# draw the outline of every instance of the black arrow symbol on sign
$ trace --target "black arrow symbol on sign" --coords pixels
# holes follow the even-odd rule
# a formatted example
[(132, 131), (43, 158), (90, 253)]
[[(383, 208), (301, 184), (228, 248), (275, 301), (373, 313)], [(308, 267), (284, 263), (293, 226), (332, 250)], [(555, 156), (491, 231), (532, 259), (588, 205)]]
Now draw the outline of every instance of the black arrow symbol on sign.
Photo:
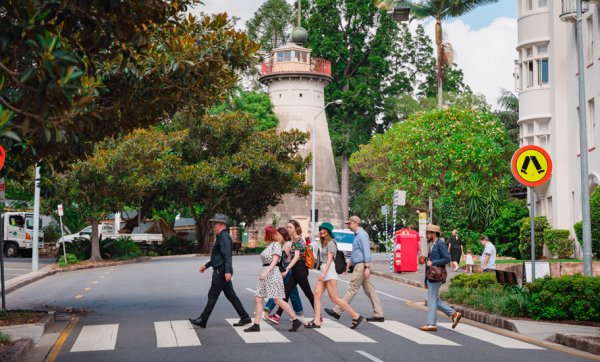
[(535, 167), (539, 175), (540, 174), (545, 172), (545, 171), (541, 166), (536, 156), (526, 156), (523, 164), (521, 168), (521, 173), (525, 174), (526, 176), (527, 172), (527, 169), (531, 161)]

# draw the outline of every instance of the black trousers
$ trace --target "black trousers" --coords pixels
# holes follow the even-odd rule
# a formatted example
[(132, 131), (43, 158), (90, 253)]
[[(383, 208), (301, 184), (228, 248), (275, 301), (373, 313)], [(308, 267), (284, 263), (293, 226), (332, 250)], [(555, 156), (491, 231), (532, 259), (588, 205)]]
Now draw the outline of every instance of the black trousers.
[(200, 317), (207, 322), (222, 291), (226, 297), (235, 309), (241, 319), (248, 318), (249, 316), (235, 292), (231, 281), (227, 282), (225, 279), (225, 275), (224, 268), (222, 267), (213, 270), (211, 286), (208, 293), (208, 301)]
[[(293, 289), (299, 285), (303, 292), (308, 299), (314, 310), (314, 296), (312, 291), (308, 280), (308, 276), (309, 272), (304, 261), (303, 260), (299, 260), (290, 271), (291, 275), (287, 281), (285, 285), (285, 301), (288, 301)], [(283, 310), (279, 307), (276, 313), (279, 317), (283, 314)]]

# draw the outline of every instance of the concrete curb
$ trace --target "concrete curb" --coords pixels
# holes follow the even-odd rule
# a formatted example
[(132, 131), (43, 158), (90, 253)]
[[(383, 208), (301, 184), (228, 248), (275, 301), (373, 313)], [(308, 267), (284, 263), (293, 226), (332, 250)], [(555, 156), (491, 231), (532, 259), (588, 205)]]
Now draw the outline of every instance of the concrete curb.
[(111, 262), (100, 265), (76, 265), (66, 268), (56, 268), (56, 264), (49, 265), (45, 267), (40, 271), (36, 273), (31, 273), (9, 280), (6, 284), (6, 292), (7, 294), (25, 286), (49, 276), (64, 272), (99, 268), (115, 266), (119, 265), (136, 263), (150, 261), (152, 257), (141, 257), (129, 260)]
[(33, 347), (33, 341), (29, 337), (24, 339), (20, 339), (14, 342), (14, 343), (10, 350), (6, 354), (3, 359), (4, 362), (18, 362), (23, 361), (26, 355)]
[(39, 340), (55, 322), (56, 318), (54, 311), (48, 311), (46, 315), (41, 317), (39, 321), (34, 324), (26, 324), (6, 326), (0, 327), (0, 331), (12, 337), (10, 338), (23, 339), (31, 339), (34, 344), (38, 342)]
[(550, 341), (556, 343), (572, 348), (573, 348), (597, 355), (600, 355), (600, 342), (590, 339), (585, 336), (568, 334), (557, 333), (552, 337), (549, 338)]
[(519, 332), (515, 324), (509, 320), (503, 317), (461, 306), (457, 305), (450, 305), (453, 309), (461, 313), (464, 318), (485, 324), (504, 329), (514, 332), (519, 333)]
[(374, 271), (371, 272), (372, 275), (388, 279), (405, 284), (420, 288), (424, 288), (424, 283), (405, 278), (395, 275), (390, 275), (389, 273)]

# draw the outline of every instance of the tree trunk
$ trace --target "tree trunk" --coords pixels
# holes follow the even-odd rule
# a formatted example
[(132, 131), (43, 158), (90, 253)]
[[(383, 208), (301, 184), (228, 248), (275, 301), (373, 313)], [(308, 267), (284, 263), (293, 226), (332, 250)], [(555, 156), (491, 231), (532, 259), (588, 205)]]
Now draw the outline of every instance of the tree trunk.
[(99, 225), (98, 220), (92, 218), (91, 223), (92, 230), (91, 241), (91, 253), (90, 260), (95, 261), (101, 261), (102, 259), (100, 252), (99, 240), (98, 225)]
[(444, 68), (443, 64), (444, 60), (443, 41), (443, 36), (441, 19), (436, 19), (435, 31), (437, 54), (437, 73), (436, 71), (437, 79), (437, 85), (438, 107), (440, 110), (443, 106), (443, 76)]

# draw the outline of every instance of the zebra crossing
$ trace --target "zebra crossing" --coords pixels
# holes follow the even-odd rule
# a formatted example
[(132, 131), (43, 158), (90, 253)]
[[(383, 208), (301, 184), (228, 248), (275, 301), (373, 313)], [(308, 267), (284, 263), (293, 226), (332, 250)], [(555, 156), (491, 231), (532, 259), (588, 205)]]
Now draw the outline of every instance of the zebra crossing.
[[(460, 343), (449, 339), (459, 335), (468, 337), (506, 349), (539, 350), (544, 350), (544, 348), (466, 324), (462, 324), (453, 331), (457, 334), (440, 336), (434, 333), (420, 331), (417, 327), (395, 321), (388, 320), (380, 323), (365, 323), (365, 326), (375, 326), (375, 328), (361, 328), (353, 330), (342, 324), (330, 319), (325, 319), (320, 329), (309, 330), (304, 328), (298, 333), (318, 333), (335, 343), (378, 343), (374, 338), (368, 335), (379, 328), (418, 345), (433, 346), (462, 347)], [(202, 348), (202, 330), (197, 329), (187, 320), (176, 320), (172, 321), (154, 321), (154, 335), (156, 339), (156, 348), (197, 347)], [(105, 324), (103, 325), (84, 325), (77, 336), (70, 352), (115, 351), (119, 330), (119, 324)], [(232, 326), (239, 319), (224, 319), (233, 330), (232, 338), (240, 338), (245, 344), (292, 343), (294, 334), (283, 330), (277, 329), (265, 322), (261, 323), (261, 331), (257, 333), (247, 333), (242, 330), (248, 326), (236, 327)], [(439, 323), (440, 329), (451, 329), (451, 323)]]

